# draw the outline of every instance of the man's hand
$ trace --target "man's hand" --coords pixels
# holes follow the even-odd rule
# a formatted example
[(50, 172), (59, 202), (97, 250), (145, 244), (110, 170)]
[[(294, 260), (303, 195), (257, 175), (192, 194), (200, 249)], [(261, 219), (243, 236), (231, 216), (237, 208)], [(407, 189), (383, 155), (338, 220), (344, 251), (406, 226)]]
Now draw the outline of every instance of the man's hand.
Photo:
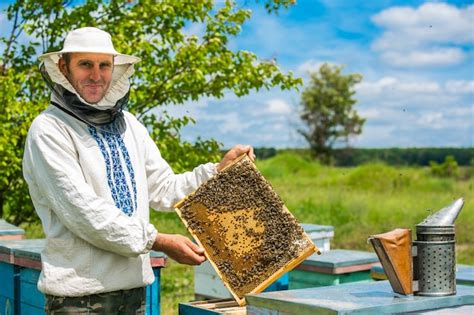
[(191, 265), (199, 265), (206, 260), (204, 253), (204, 249), (193, 243), (191, 240), (184, 236), (176, 234), (168, 234), (158, 233), (153, 246), (152, 249), (156, 251), (161, 251), (168, 255), (171, 258), (179, 263)]
[(236, 145), (230, 150), (226, 153), (221, 161), (217, 166), (217, 171), (219, 172), (220, 171), (228, 165), (235, 159), (241, 155), (245, 153), (247, 153), (247, 154), (251, 160), (252, 161), (254, 161), (256, 156), (255, 155), (253, 149), (250, 145)]

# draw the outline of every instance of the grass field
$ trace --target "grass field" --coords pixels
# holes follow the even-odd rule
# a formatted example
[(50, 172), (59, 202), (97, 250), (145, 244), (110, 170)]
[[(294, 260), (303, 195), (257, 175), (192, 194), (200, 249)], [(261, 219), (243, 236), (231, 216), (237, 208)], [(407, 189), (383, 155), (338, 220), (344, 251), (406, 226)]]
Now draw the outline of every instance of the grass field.
[[(370, 235), (389, 231), (395, 228), (409, 228), (415, 231), (415, 225), (423, 220), (429, 214), (440, 209), (460, 197), (465, 197), (465, 205), (456, 222), (456, 253), (458, 263), (474, 265), (474, 211), (473, 194), (474, 177), (461, 176), (465, 179), (440, 178), (432, 176), (428, 168), (392, 167), (379, 163), (375, 163), (348, 168), (322, 166), (308, 159), (293, 153), (284, 153), (263, 161), (257, 161), (257, 166), (284, 200), (286, 205), (300, 222), (335, 226), (335, 235), (330, 247), (373, 251), (366, 239)], [(162, 270), (161, 289), (163, 314), (177, 314), (177, 307), (179, 302), (189, 301), (193, 299), (193, 267), (180, 265), (168, 259), (168, 266)], [(161, 232), (186, 234), (186, 230), (175, 213), (152, 212), (151, 221)], [(27, 237), (42, 237), (41, 227), (27, 227)], [(473, 169), (463, 169), (464, 174), (473, 173)]]
[[(456, 222), (457, 262), (474, 265), (474, 206), (472, 202), (474, 178), (454, 179), (432, 177), (428, 168), (393, 167), (378, 163), (369, 164), (351, 168), (331, 167), (322, 166), (310, 160), (295, 154), (283, 153), (271, 159), (257, 162), (258, 167), (282, 198), (287, 206), (300, 222), (327, 225), (333, 225), (335, 229), (335, 236), (331, 243), (331, 248), (341, 248), (373, 251), (366, 241), (369, 235), (390, 231), (395, 228), (409, 228), (415, 231), (415, 225), (423, 220), (429, 214), (440, 209), (460, 197), (465, 197), (465, 205)], [(168, 267), (162, 270), (162, 310), (164, 314), (177, 314), (177, 306), (179, 302), (193, 300), (193, 272), (192, 267), (183, 266), (170, 261)], [(186, 233), (184, 228), (174, 213), (156, 213), (152, 213), (152, 221), (160, 231), (170, 233)]]

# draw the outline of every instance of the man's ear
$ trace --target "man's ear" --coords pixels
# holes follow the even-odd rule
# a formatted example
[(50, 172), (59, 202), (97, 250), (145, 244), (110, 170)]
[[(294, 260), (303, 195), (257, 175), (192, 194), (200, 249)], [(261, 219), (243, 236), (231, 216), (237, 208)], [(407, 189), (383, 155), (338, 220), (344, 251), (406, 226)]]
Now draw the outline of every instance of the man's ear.
[(58, 65), (59, 69), (64, 76), (67, 76), (68, 71), (65, 59), (61, 57), (58, 62)]

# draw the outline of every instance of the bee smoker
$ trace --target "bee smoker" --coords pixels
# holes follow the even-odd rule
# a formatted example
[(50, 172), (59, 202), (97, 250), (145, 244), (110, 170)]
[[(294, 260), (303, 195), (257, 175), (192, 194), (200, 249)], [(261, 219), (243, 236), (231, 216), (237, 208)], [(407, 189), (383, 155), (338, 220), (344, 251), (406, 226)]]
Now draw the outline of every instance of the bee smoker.
[(450, 205), (429, 216), (416, 226), (416, 241), (411, 242), (411, 231), (407, 229), (397, 229), (386, 233), (370, 236), (369, 240), (372, 244), (380, 260), (389, 281), (394, 291), (401, 294), (413, 294), (423, 296), (444, 296), (456, 294), (456, 282), (455, 271), (456, 267), (455, 252), (455, 228), (454, 223), (465, 202), (460, 198)]
[(413, 249), (414, 257), (413, 261), (414, 265), (414, 281), (418, 281), (418, 288), (415, 294), (425, 296), (436, 296), (455, 295), (456, 291), (455, 268), (456, 270), (455, 247), (455, 228), (454, 223), (463, 205), (463, 198), (457, 200), (449, 206), (428, 217), (416, 226), (417, 240), (413, 242)]

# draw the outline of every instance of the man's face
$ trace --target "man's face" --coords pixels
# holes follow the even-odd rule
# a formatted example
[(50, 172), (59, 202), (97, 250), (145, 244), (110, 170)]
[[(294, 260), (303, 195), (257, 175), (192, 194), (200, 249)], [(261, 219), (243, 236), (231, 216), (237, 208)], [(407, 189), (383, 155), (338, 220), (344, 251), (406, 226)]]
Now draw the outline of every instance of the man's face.
[(81, 97), (90, 104), (98, 103), (105, 95), (112, 79), (113, 65), (113, 56), (109, 54), (85, 53), (69, 53), (70, 59), (68, 64), (66, 64), (66, 60), (62, 57), (59, 61), (59, 67), (61, 71), (66, 77)]

